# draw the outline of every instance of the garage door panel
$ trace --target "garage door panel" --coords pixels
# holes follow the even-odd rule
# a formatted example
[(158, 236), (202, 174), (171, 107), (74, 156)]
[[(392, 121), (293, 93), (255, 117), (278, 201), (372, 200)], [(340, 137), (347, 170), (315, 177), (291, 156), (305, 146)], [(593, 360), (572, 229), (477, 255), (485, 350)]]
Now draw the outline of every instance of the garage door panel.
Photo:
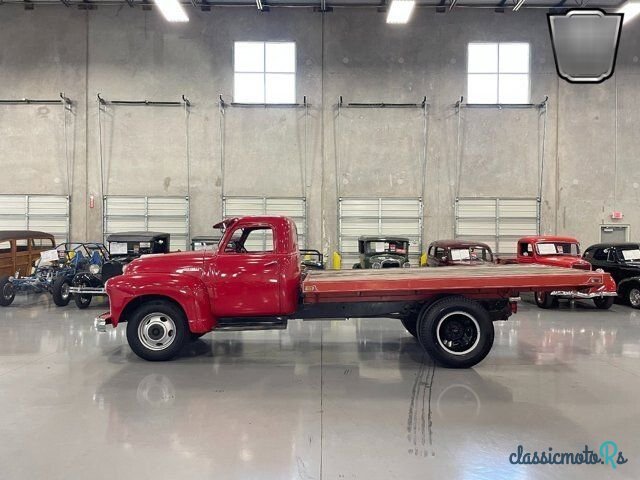
[(353, 264), (359, 260), (357, 237), (371, 235), (391, 235), (408, 237), (411, 243), (410, 252), (411, 264), (418, 265), (421, 251), (422, 239), (422, 201), (418, 198), (388, 198), (377, 197), (373, 198), (339, 198), (339, 250), (342, 257), (342, 268), (351, 268)]
[(184, 196), (168, 197), (109, 196), (108, 196), (104, 200), (104, 216), (103, 220), (105, 240), (109, 234), (130, 231), (152, 231), (170, 233), (170, 250), (186, 250), (188, 245), (189, 227), (189, 198)]
[(515, 241), (519, 238), (526, 235), (535, 235), (539, 233), (539, 201), (535, 198), (522, 198), (518, 199), (506, 198), (462, 198), (457, 200), (455, 226), (456, 238), (480, 241), (489, 244), (496, 253), (505, 254), (515, 253)]
[(57, 244), (69, 241), (69, 197), (61, 195), (0, 195), (0, 230), (21, 230), (26, 229), (43, 231), (54, 235)]
[[(264, 215), (285, 216), (290, 218), (295, 222), (298, 235), (298, 243), (300, 248), (305, 248), (307, 244), (306, 239), (307, 224), (306, 213), (306, 200), (301, 197), (225, 197), (223, 200), (223, 214), (224, 218), (248, 216), (257, 216)], [(259, 246), (251, 244), (252, 249)]]

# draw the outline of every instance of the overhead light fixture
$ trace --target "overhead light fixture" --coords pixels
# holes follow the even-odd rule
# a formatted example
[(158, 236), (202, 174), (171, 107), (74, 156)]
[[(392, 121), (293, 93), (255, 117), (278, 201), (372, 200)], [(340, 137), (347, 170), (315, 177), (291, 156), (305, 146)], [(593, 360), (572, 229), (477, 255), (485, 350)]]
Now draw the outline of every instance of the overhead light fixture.
[(520, 9), (524, 4), (526, 0), (518, 0), (516, 4), (513, 9), (513, 11), (519, 11)]
[(390, 5), (388, 10), (386, 22), (393, 24), (406, 24), (408, 21), (414, 9), (415, 5), (415, 0), (393, 0)]
[(624, 13), (623, 24), (627, 24), (640, 14), (640, 1), (631, 0), (627, 0), (627, 2), (621, 6), (617, 13)]
[(183, 7), (178, 0), (154, 0), (154, 2), (161, 12), (167, 21), (172, 22), (188, 22), (189, 19)]

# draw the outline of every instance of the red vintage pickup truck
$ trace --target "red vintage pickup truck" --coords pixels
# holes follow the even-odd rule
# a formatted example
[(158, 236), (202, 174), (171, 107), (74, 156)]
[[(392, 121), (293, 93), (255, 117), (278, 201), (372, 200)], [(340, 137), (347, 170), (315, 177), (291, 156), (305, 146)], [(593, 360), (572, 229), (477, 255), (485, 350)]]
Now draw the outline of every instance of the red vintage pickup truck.
[[(539, 236), (529, 236), (520, 238), (517, 243), (517, 255), (516, 259), (500, 258), (497, 263), (508, 264), (512, 263), (525, 264), (536, 264), (567, 268), (586, 270), (591, 270), (591, 264), (580, 256), (580, 244), (574, 237), (541, 235)], [(608, 279), (606, 284), (602, 286), (595, 286), (587, 291), (562, 289), (550, 292), (540, 291), (535, 292), (534, 296), (536, 304), (541, 308), (547, 309), (557, 307), (559, 299), (591, 299), (597, 308), (607, 310), (613, 305), (615, 297), (615, 283), (613, 279)]]
[(321, 319), (383, 317), (398, 319), (436, 361), (448, 367), (465, 368), (477, 364), (490, 352), (494, 338), (493, 320), (505, 320), (516, 311), (516, 297), (523, 291), (589, 290), (594, 287), (604, 288), (613, 282), (607, 273), (574, 269), (515, 265), (468, 268), (462, 267), (327, 271), (301, 270), (295, 223), (286, 217), (256, 216), (228, 219), (215, 226), (224, 230), (219, 246), (215, 250), (144, 256), (130, 263), (121, 276), (111, 278), (106, 285), (111, 311), (96, 318), (96, 328), (101, 331), (127, 321), (127, 342), (137, 355), (146, 360), (167, 360), (176, 356), (186, 342), (213, 330), (284, 329), (289, 319)]

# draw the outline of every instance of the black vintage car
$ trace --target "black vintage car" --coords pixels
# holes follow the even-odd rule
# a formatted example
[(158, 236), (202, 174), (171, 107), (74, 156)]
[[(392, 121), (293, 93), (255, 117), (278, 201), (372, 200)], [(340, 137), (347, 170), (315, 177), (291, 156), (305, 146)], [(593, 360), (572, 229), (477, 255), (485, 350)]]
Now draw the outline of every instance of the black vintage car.
[(385, 236), (361, 236), (358, 240), (359, 262), (353, 265), (352, 269), (358, 269), (406, 267), (410, 267), (409, 258), (409, 239), (405, 237)]
[(592, 264), (593, 269), (601, 269), (611, 274), (617, 285), (618, 295), (621, 299), (627, 302), (634, 308), (640, 309), (640, 244), (636, 243), (603, 243), (590, 246), (584, 251), (583, 258)]
[(170, 237), (169, 233), (151, 232), (125, 232), (108, 235), (107, 239), (109, 254), (109, 259), (100, 265), (95, 264), (90, 266), (88, 270), (77, 273), (73, 278), (70, 291), (78, 308), (83, 309), (89, 306), (94, 295), (105, 295), (104, 283), (110, 278), (122, 274), (124, 266), (134, 259), (146, 254), (168, 253), (170, 246)]

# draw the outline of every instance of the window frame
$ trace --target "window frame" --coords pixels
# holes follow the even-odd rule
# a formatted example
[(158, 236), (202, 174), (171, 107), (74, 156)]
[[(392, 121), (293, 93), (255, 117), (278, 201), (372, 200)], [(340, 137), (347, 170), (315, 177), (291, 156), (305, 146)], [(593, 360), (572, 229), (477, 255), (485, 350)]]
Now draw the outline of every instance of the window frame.
[[(236, 40), (233, 44), (232, 56), (233, 72), (233, 90), (232, 94), (233, 102), (238, 104), (255, 105), (295, 105), (297, 96), (297, 42), (289, 40), (263, 41), (245, 40)], [(235, 85), (236, 81), (236, 74), (262, 74), (263, 96), (262, 102), (237, 102)], [(263, 56), (262, 69), (260, 72), (254, 71), (248, 71), (236, 70), (235, 60), (236, 56), (236, 47), (238, 43), (247, 43), (262, 44)], [(294, 52), (293, 65), (293, 72), (267, 71), (267, 56), (266, 54), (267, 44), (292, 44)], [(292, 75), (294, 80), (293, 85), (293, 102), (267, 102), (267, 74), (284, 75)]]
[[(532, 54), (531, 42), (523, 41), (470, 41), (467, 43), (466, 56), (466, 87), (465, 91), (468, 105), (512, 105), (516, 106), (527, 105), (531, 105), (531, 76)], [(528, 61), (528, 68), (526, 73), (527, 79), (527, 102), (519, 103), (500, 103), (500, 75), (525, 75), (525, 73), (503, 72), (500, 71), (500, 45), (506, 45), (508, 44), (526, 44), (529, 50)], [(496, 45), (497, 49), (497, 64), (495, 72), (469, 72), (469, 65), (470, 58), (469, 51), (469, 46), (473, 44), (476, 45)], [(496, 103), (471, 102), (469, 98), (469, 79), (471, 75), (495, 75), (496, 79)]]
[[(266, 224), (262, 225), (238, 226), (233, 229), (223, 247), (218, 252), (224, 255), (231, 255), (235, 256), (242, 255), (271, 255), (276, 253), (277, 247), (277, 236), (276, 229), (270, 225)], [(239, 252), (235, 251), (227, 251), (228, 244), (232, 241), (234, 236), (238, 231), (242, 231), (240, 238), (242, 242), (243, 249), (247, 239), (253, 231), (257, 231), (260, 230), (270, 230), (272, 234), (272, 250), (252, 251)]]

